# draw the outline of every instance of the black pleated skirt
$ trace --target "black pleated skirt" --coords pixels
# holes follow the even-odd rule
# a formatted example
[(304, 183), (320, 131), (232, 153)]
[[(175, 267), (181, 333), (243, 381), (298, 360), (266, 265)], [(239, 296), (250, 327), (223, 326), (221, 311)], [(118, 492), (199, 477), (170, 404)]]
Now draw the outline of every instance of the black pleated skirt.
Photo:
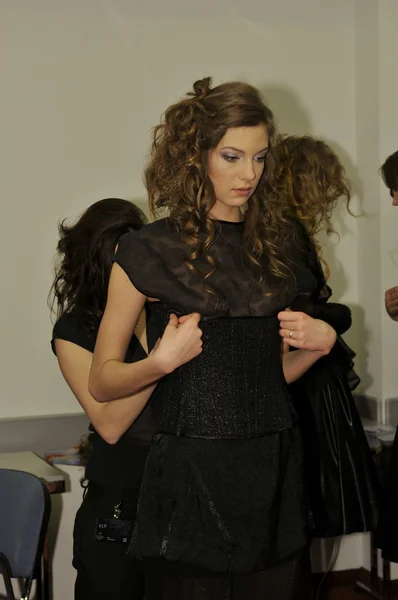
[(293, 386), (294, 397), (304, 444), (305, 470), (308, 498), (312, 521), (311, 528), (313, 537), (331, 537), (373, 530), (381, 494), (381, 487), (373, 458), (350, 387), (349, 371), (344, 372), (332, 369), (311, 381), (310, 375)]

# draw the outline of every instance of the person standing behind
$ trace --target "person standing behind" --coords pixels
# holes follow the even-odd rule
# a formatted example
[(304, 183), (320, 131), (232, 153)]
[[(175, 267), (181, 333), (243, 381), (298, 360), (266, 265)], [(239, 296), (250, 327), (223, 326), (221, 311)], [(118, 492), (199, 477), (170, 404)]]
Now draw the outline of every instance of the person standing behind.
[[(389, 188), (392, 201), (392, 206), (398, 206), (398, 151), (389, 156), (385, 161), (381, 168), (381, 172), (384, 183)], [(385, 292), (385, 304), (387, 312), (391, 319), (398, 322), (398, 286), (394, 286)]]
[[(90, 451), (85, 473), (88, 484), (75, 520), (74, 529), (73, 564), (77, 571), (74, 595), (75, 600), (148, 600), (159, 600), (162, 596), (161, 584), (146, 573), (144, 563), (129, 556), (127, 549), (134, 522), (144, 466), (155, 429), (153, 403), (150, 397), (156, 385), (145, 386), (137, 392), (110, 403), (98, 404), (88, 391), (88, 380), (98, 329), (106, 303), (108, 283), (115, 251), (120, 237), (128, 232), (141, 230), (146, 221), (144, 214), (131, 202), (116, 198), (107, 198), (91, 205), (76, 222), (70, 226), (62, 222), (59, 227), (58, 257), (50, 299), (57, 316), (51, 343), (63, 376), (77, 400), (91, 421)], [(126, 364), (144, 360), (154, 347), (158, 337), (149, 320), (145, 306), (130, 337), (123, 359)], [(194, 338), (191, 325), (177, 327), (177, 317), (173, 318), (179, 333), (178, 339)], [(180, 347), (177, 341), (172, 348)]]
[[(380, 512), (380, 516), (376, 536), (376, 546), (382, 550), (382, 559), (398, 563), (398, 513), (397, 509), (398, 503), (398, 428), (397, 426), (390, 458), (387, 476), (385, 484), (385, 494), (384, 503)], [(398, 206), (398, 150), (386, 159), (380, 170), (386, 187), (389, 188), (393, 206)], [(398, 321), (398, 285), (385, 291), (385, 304), (387, 312), (392, 320)]]

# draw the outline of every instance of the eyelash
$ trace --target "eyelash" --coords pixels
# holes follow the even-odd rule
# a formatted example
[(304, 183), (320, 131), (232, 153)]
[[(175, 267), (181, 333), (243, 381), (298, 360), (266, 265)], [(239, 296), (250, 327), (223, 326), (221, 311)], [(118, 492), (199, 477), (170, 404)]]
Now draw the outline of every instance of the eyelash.
[[(228, 162), (234, 163), (235, 162), (240, 159), (238, 158), (240, 157), (228, 155), (223, 155), (223, 158)], [(255, 160), (258, 162), (265, 162), (266, 155), (259, 157)]]

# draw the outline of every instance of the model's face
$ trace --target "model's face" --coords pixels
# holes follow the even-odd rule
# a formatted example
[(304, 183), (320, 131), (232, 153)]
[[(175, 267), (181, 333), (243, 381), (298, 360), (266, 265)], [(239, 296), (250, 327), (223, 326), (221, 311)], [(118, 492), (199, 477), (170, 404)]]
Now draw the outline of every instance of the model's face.
[(392, 206), (398, 206), (398, 190), (392, 190), (391, 189), (390, 194), (392, 198)]
[(211, 150), (209, 154), (209, 175), (214, 187), (216, 203), (211, 212), (214, 218), (229, 220), (235, 220), (235, 216), (248, 201), (250, 197), (255, 191), (264, 169), (264, 164), (269, 142), (268, 132), (265, 124), (252, 127), (229, 128), (217, 147)]

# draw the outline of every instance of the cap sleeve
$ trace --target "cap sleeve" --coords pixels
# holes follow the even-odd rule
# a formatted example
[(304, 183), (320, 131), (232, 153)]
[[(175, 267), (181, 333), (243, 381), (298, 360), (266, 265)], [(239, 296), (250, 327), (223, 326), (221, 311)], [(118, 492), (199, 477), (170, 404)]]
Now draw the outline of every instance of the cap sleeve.
[(122, 268), (134, 286), (144, 295), (148, 295), (148, 287), (144, 279), (145, 259), (148, 253), (145, 247), (144, 240), (139, 236), (139, 232), (128, 232), (119, 239), (117, 250), (113, 261)]
[[(174, 254), (177, 250), (175, 235), (168, 226), (165, 219), (144, 226), (141, 230), (126, 233), (120, 238), (114, 260), (125, 272), (136, 289), (146, 296), (163, 301), (169, 301), (173, 296), (174, 278), (170, 265), (176, 262)], [(181, 251), (178, 260), (182, 265)]]
[(51, 346), (54, 353), (56, 355), (55, 339), (61, 339), (73, 343), (93, 353), (96, 339), (96, 334), (88, 335), (83, 328), (77, 315), (69, 313), (70, 314), (65, 314), (58, 319), (54, 326), (52, 335)]

